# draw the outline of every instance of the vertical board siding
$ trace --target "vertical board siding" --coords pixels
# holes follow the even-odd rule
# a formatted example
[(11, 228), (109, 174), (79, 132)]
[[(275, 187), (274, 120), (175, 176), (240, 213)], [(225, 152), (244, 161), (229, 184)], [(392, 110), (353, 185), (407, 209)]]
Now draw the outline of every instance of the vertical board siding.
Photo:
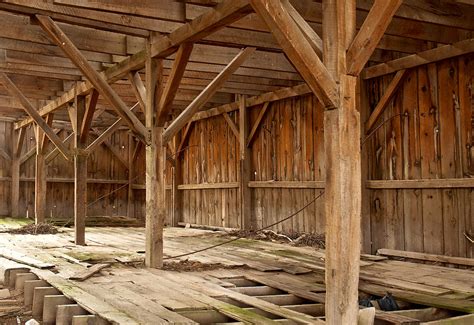
[[(319, 181), (324, 179), (323, 138), (323, 107), (312, 95), (275, 102), (270, 104), (251, 145), (251, 181)], [(181, 162), (183, 167), (183, 184), (221, 183), (236, 182), (240, 179), (239, 170), (239, 142), (222, 116), (196, 121), (192, 130)], [(241, 226), (238, 188), (224, 189), (184, 190), (183, 222), (225, 227), (237, 228)], [(256, 218), (258, 227), (268, 226), (293, 213), (322, 192), (318, 189), (252, 188), (253, 217)], [(324, 200), (320, 199), (296, 217), (277, 225), (272, 229), (288, 232), (311, 232), (324, 233)], [(263, 107), (250, 108), (250, 119), (252, 126)], [(228, 114), (238, 127), (238, 112), (233, 112)]]
[[(369, 180), (406, 180), (474, 177), (474, 55), (467, 55), (415, 68), (409, 71), (367, 139), (363, 140), (368, 159), (365, 163)], [(448, 255), (474, 257), (474, 249), (463, 233), (474, 235), (474, 189), (425, 189), (376, 189), (368, 191), (366, 222), (371, 224), (363, 229), (373, 252), (382, 247)], [(271, 102), (251, 145), (251, 181), (321, 181), (325, 180), (323, 107), (313, 95)], [(194, 122), (178, 162), (182, 168), (182, 184), (238, 183), (240, 179), (239, 142), (222, 115)], [(234, 228), (241, 227), (239, 188), (182, 190), (183, 204), (180, 222)], [(322, 189), (252, 188), (252, 212), (259, 228), (270, 225), (296, 211), (321, 193)], [(325, 233), (324, 200), (324, 195), (297, 216), (272, 228), (277, 231)], [(128, 180), (128, 170), (103, 144), (90, 157), (87, 170), (91, 179)], [(47, 206), (48, 215), (70, 217), (73, 213), (73, 183), (48, 183)], [(89, 207), (88, 215), (126, 215), (128, 198), (126, 186)], [(10, 199), (9, 162), (0, 157), (0, 215), (9, 215), (11, 208)], [(367, 108), (370, 112), (374, 109), (393, 76), (384, 76), (366, 82)], [(20, 208), (23, 215), (34, 213), (34, 182), (21, 182), (20, 193)], [(58, 155), (48, 166), (47, 177), (73, 178), (73, 166)], [(129, 134), (121, 130), (108, 139), (125, 161), (129, 159)], [(92, 202), (122, 186), (117, 184), (88, 184), (88, 202)], [(0, 147), (10, 155), (12, 148), (12, 122), (0, 122)], [(133, 189), (132, 216), (144, 218), (144, 189)], [(132, 183), (144, 185), (144, 148), (142, 147), (135, 162), (131, 163), (136, 178)], [(34, 178), (34, 155), (20, 167), (20, 175), (24, 178)], [(22, 156), (35, 146), (33, 129), (29, 128), (26, 136)], [(250, 129), (256, 120), (262, 107), (250, 108)], [(171, 185), (172, 174), (171, 163), (167, 163), (166, 182)], [(239, 121), (238, 111), (227, 113), (238, 128)], [(167, 190), (167, 207), (171, 216), (171, 191)], [(59, 136), (64, 139), (68, 132), (62, 131)], [(169, 151), (171, 162), (175, 154)]]
[[(465, 178), (474, 177), (472, 161), (474, 106), (474, 54), (422, 66), (411, 70), (376, 124), (381, 126), (368, 143), (370, 180)], [(473, 188), (462, 189), (406, 189), (372, 190), (370, 199), (372, 252), (383, 247), (457, 256), (473, 256), (473, 245), (467, 242), (464, 233), (473, 234), (474, 206)], [(392, 76), (385, 76), (368, 82), (369, 109), (373, 110)]]
[[(88, 209), (88, 216), (122, 216), (127, 215), (128, 186), (121, 188), (123, 184), (93, 184), (88, 184), (88, 201), (90, 205)], [(93, 179), (116, 180), (128, 181), (128, 169), (103, 145), (97, 148), (88, 158), (88, 178)], [(73, 182), (48, 182), (47, 186), (46, 205), (47, 216), (61, 219), (73, 217), (74, 195), (73, 191), (74, 187)], [(20, 166), (20, 177), (24, 180), (20, 181), (20, 215), (34, 218), (34, 190), (35, 158), (34, 154)], [(47, 166), (47, 178), (73, 179), (74, 175), (73, 164), (65, 160), (62, 156), (58, 154)], [(115, 148), (124, 160), (128, 161), (128, 133), (120, 131), (114, 134), (108, 139), (108, 143)], [(0, 215), (8, 216), (11, 212), (10, 194), (10, 180), (6, 179), (0, 182)], [(0, 147), (11, 155), (13, 145), (12, 140), (13, 124), (9, 122), (0, 122)], [(35, 147), (34, 129), (30, 127), (27, 131), (22, 150), (21, 157)], [(0, 177), (9, 177), (11, 172), (6, 161), (0, 157)], [(61, 131), (58, 136), (63, 139), (70, 134), (66, 131)], [(52, 144), (47, 144), (46, 153), (54, 148)], [(142, 205), (141, 200), (137, 200), (137, 209), (141, 210)], [(134, 181), (139, 183), (140, 178)], [(131, 166), (137, 168), (137, 164)]]

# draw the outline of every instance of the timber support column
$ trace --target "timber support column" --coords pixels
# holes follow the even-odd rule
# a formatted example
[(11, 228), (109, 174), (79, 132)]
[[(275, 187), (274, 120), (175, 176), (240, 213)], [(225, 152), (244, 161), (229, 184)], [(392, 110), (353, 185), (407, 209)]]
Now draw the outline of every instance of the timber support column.
[(85, 149), (85, 141), (81, 140), (83, 137), (82, 133), (86, 133), (89, 131), (82, 128), (82, 123), (84, 119), (86, 108), (86, 100), (85, 96), (76, 96), (75, 101), (75, 125), (73, 128), (75, 133), (74, 138), (74, 145), (75, 149), (74, 154), (74, 218), (75, 240), (75, 245), (85, 245), (85, 228), (87, 209), (87, 165), (88, 153)]
[(146, 150), (146, 231), (145, 266), (152, 268), (161, 268), (163, 264), (163, 228), (166, 211), (165, 200), (164, 168), (166, 160), (165, 156), (166, 152), (163, 141), (163, 127), (157, 127), (157, 98), (159, 98), (159, 91), (162, 73), (162, 61), (151, 57), (150, 52), (150, 45), (148, 42), (147, 47), (146, 72), (146, 87), (145, 122), (148, 132)]
[(333, 107), (327, 107), (324, 116), (324, 138), (326, 175), (325, 198), (326, 236), (326, 323), (331, 324), (358, 324), (358, 291), (361, 231), (361, 166), (360, 143), (360, 117), (356, 105), (356, 93), (357, 77), (347, 74), (346, 53), (355, 35), (355, 1), (323, 0), (323, 60), (328, 70), (338, 87), (338, 95)]
[(243, 95), (239, 95), (239, 132), (240, 154), (240, 195), (242, 228), (245, 229), (252, 230), (257, 229), (256, 221), (252, 214), (252, 206), (251, 191), (248, 185), (250, 180), (251, 166), (251, 149), (247, 147), (247, 140), (249, 133), (249, 117), (246, 105), (246, 97)]
[(179, 185), (183, 183), (182, 164), (181, 156), (179, 152), (178, 152), (182, 137), (182, 132), (179, 132), (174, 138), (175, 143), (174, 147), (176, 151), (174, 154), (175, 165), (172, 169), (172, 190), (171, 188), (172, 196), (172, 213), (171, 222), (173, 227), (177, 227), (179, 222), (182, 220), (183, 203), (183, 197), (182, 192), (178, 188)]
[(338, 108), (326, 111), (324, 115), (324, 121), (326, 172), (325, 203), (326, 229), (326, 318), (328, 324), (357, 324), (358, 308), (358, 291), (361, 227), (360, 223), (361, 207), (361, 183), (360, 136), (360, 123), (359, 114), (356, 109), (355, 100), (356, 77), (343, 75), (340, 79), (340, 97), (341, 103)]
[(43, 141), (44, 135), (43, 131), (37, 126), (35, 126), (36, 144), (35, 176), (35, 223), (37, 224), (45, 222), (46, 210), (46, 202), (47, 180), (46, 181), (47, 174)]
[(19, 217), (20, 214), (19, 209), (20, 183), (20, 159), (21, 151), (23, 144), (25, 133), (25, 129), (23, 128), (18, 131), (12, 130), (13, 146), (12, 150), (12, 154), (11, 189), (11, 213), (12, 217)]
[(75, 237), (75, 245), (85, 245), (85, 225), (87, 210), (87, 162), (88, 154), (83, 149), (77, 148), (74, 154), (74, 215)]
[(19, 217), (19, 198), (20, 176), (20, 158), (15, 155), (12, 156), (11, 175), (11, 214), (12, 218)]

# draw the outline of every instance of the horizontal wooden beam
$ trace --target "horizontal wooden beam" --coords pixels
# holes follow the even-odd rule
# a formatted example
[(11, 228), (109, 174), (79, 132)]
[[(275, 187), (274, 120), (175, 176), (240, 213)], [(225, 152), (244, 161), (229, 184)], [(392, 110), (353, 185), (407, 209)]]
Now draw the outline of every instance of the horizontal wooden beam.
[(457, 179), (428, 179), (406, 180), (370, 180), (366, 181), (366, 187), (370, 189), (425, 189), (448, 188), (474, 188), (474, 178), (459, 178)]
[(190, 184), (184, 184), (178, 185), (178, 190), (194, 190), (213, 189), (223, 189), (238, 188), (240, 183), (236, 182), (230, 182), (228, 183), (210, 183)]
[[(101, 184), (122, 185), (127, 184), (130, 182), (128, 180), (106, 179), (89, 179), (88, 178), (87, 183), (92, 184)], [(52, 183), (74, 183), (74, 178), (61, 178), (57, 177), (51, 178), (51, 177), (46, 179), (47, 182)], [(20, 177), (20, 181), (23, 182), (34, 182), (36, 178), (32, 177)], [(11, 177), (0, 177), (0, 181), (11, 181)]]
[[(250, 97), (246, 99), (246, 107), (251, 107), (263, 104), (267, 102), (272, 102), (288, 98), (296, 97), (305, 95), (313, 93), (307, 84), (302, 84), (296, 86), (283, 88), (278, 90), (269, 92), (256, 96)], [(222, 105), (205, 111), (199, 112), (195, 114), (192, 120), (195, 121), (219, 115), (224, 113), (228, 113), (239, 109), (239, 105), (238, 102), (233, 102), (231, 103)]]
[(283, 188), (304, 189), (324, 189), (325, 183), (324, 181), (251, 181), (248, 183), (248, 187), (253, 188)]
[(454, 57), (474, 52), (474, 38), (469, 39), (454, 43), (437, 47), (433, 49), (406, 56), (404, 57), (369, 67), (363, 70), (361, 75), (363, 79), (369, 79), (385, 75), (396, 72), (400, 70), (411, 68), (435, 62)]
[(418, 260), (444, 263), (460, 265), (474, 267), (474, 259), (470, 258), (455, 257), (443, 255), (430, 254), (424, 253), (407, 251), (388, 249), (378, 249), (377, 252), (378, 255), (400, 258), (400, 257)]

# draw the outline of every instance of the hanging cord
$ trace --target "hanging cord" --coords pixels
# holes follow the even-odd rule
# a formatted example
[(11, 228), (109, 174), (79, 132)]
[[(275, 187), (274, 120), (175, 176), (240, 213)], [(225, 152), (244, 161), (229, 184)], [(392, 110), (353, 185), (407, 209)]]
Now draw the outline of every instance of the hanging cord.
[(120, 190), (121, 189), (133, 184), (130, 184), (141, 176), (136, 176), (127, 183), (108, 193), (98, 198), (94, 201), (88, 204), (87, 207), (89, 207), (92, 205), (105, 198)]
[(174, 159), (174, 157), (182, 152), (194, 147), (199, 147), (199, 145), (189, 145), (191, 146), (187, 146), (176, 152), (169, 156), (167, 156), (167, 159)]
[(408, 116), (408, 113), (403, 113), (405, 114), (399, 113), (398, 113), (383, 121), (372, 131), (368, 134), (366, 138), (360, 143), (361, 149), (367, 141), (374, 135), (377, 130), (378, 130), (388, 122), (395, 118), (395, 117), (402, 116)]
[[(237, 236), (237, 237), (220, 243), (216, 244), (197, 250), (190, 252), (164, 258), (162, 260), (168, 260), (188, 256), (195, 254), (215, 248), (221, 246), (225, 245), (238, 240), (246, 236)], [(313, 203), (321, 197), (325, 193), (322, 191), (319, 195), (315, 196), (312, 200), (298, 210), (286, 217), (276, 222), (261, 228), (254, 232), (258, 232), (272, 227), (288, 220), (294, 217), (304, 210)]]

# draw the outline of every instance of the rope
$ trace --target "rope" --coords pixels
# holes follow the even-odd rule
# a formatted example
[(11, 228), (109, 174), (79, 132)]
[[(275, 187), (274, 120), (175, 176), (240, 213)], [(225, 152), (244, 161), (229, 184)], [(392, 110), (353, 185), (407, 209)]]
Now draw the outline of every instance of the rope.
[(407, 116), (407, 114), (398, 113), (383, 121), (372, 131), (368, 134), (366, 138), (360, 143), (361, 149), (365, 143), (375, 134), (375, 132), (388, 122), (395, 118), (396, 117), (404, 115)]
[(123, 188), (128, 186), (131, 185), (132, 182), (138, 178), (140, 177), (138, 176), (136, 176), (136, 177), (130, 180), (130, 182), (125, 184), (110, 192), (100, 197), (94, 201), (88, 204), (87, 207), (89, 207), (94, 204), (103, 199), (118, 191)]
[[(221, 246), (225, 245), (238, 240), (245, 236), (237, 236), (237, 237), (220, 243), (216, 244), (197, 250), (191, 252), (163, 258), (163, 260), (168, 260), (188, 256), (196, 254), (205, 251)], [(272, 227), (288, 220), (294, 217), (304, 210), (313, 203), (321, 197), (325, 193), (322, 191), (319, 195), (315, 196), (312, 200), (295, 212), (284, 218), (276, 222), (261, 228), (254, 232), (258, 232)]]

